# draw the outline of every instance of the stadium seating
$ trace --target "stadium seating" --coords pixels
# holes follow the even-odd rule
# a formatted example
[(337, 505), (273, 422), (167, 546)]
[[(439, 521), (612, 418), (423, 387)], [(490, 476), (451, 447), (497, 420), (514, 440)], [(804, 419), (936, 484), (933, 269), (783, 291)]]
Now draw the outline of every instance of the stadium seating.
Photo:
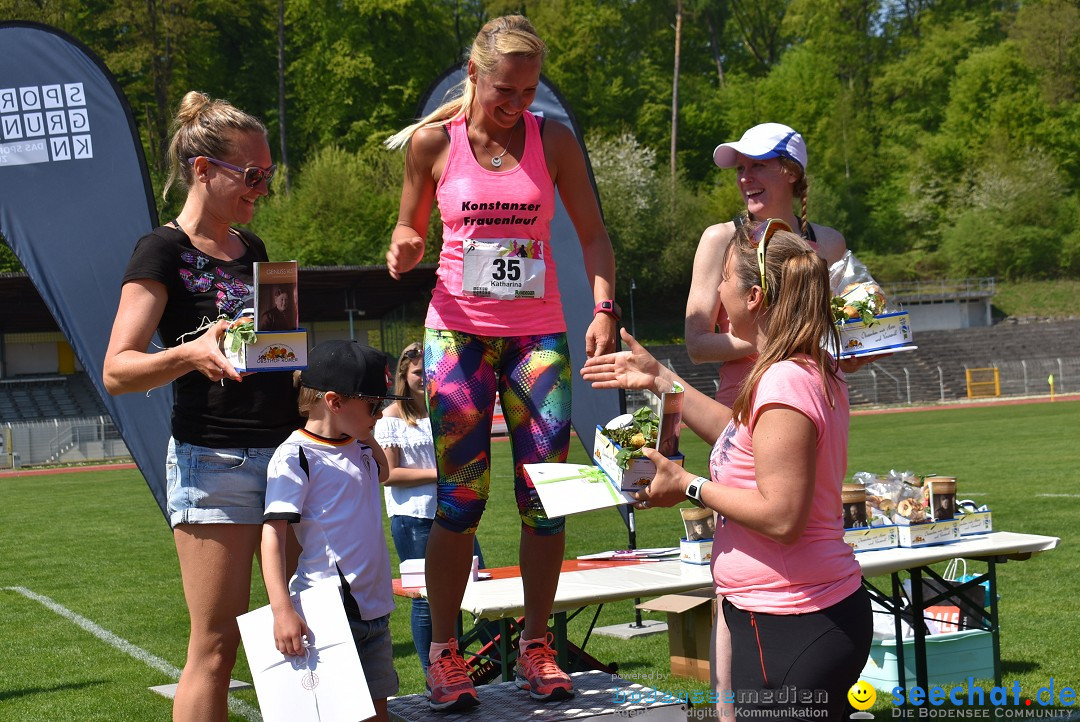
[[(949, 401), (967, 398), (966, 368), (998, 368), (1002, 379), (1002, 395), (1045, 394), (1049, 392), (1048, 375), (1054, 373), (1056, 390), (1059, 394), (1080, 392), (1080, 320), (1062, 321), (1003, 322), (991, 327), (918, 332), (914, 340), (918, 350), (882, 358), (848, 377), (852, 405)], [(656, 357), (666, 362), (693, 387), (711, 396), (715, 393), (718, 363), (692, 364), (683, 345), (656, 345), (648, 348)]]
[(107, 413), (97, 393), (84, 372), (71, 375), (32, 376), (11, 378), (0, 381), (0, 423), (21, 421), (92, 417), (103, 415)]

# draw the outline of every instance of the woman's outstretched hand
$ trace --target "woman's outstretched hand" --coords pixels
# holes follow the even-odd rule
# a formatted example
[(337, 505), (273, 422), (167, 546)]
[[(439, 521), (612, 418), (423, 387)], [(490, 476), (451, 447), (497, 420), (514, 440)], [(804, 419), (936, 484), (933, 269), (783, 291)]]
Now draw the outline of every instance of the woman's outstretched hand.
[(629, 350), (604, 354), (587, 359), (581, 371), (582, 378), (596, 388), (648, 389), (655, 392), (657, 388), (657, 381), (666, 369), (623, 328), (621, 332), (621, 337)]

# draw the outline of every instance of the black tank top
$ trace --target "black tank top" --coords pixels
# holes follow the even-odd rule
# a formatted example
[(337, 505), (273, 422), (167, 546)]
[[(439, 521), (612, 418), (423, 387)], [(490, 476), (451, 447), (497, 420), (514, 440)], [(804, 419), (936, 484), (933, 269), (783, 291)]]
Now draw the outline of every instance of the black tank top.
[[(807, 221), (807, 230), (803, 233), (800, 227), (800, 235), (806, 240), (817, 245), (816, 236), (812, 225)], [(744, 211), (733, 218), (733, 222), (737, 230), (741, 229), (743, 225), (750, 221), (748, 212)]]

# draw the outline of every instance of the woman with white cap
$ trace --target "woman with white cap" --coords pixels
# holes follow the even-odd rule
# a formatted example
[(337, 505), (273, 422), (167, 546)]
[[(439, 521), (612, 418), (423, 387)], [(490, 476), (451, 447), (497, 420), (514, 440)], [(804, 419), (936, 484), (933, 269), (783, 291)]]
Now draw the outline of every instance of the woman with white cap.
[[(688, 353), (694, 362), (723, 362), (716, 399), (728, 406), (732, 404), (746, 375), (753, 363), (755, 350), (751, 344), (736, 338), (728, 332), (727, 319), (717, 291), (722, 273), (721, 258), (739, 226), (746, 222), (778, 218), (801, 235), (829, 265), (841, 258), (846, 250), (845, 239), (836, 229), (807, 221), (806, 147), (802, 136), (790, 127), (777, 123), (764, 123), (748, 129), (740, 140), (718, 145), (713, 154), (714, 161), (720, 168), (735, 168), (737, 184), (746, 206), (746, 212), (729, 221), (710, 226), (702, 234), (695, 257), (692, 281), (685, 318), (685, 340)], [(797, 217), (793, 207), (796, 198), (800, 198), (800, 213)]]
[[(833, 228), (810, 223), (806, 219), (807, 195), (807, 156), (805, 142), (800, 134), (788, 126), (777, 123), (764, 123), (748, 129), (739, 140), (717, 146), (713, 154), (714, 163), (721, 168), (736, 168), (736, 181), (747, 210), (730, 221), (709, 226), (702, 234), (696, 253), (685, 319), (685, 344), (690, 357), (695, 363), (722, 362), (715, 399), (728, 407), (732, 407), (757, 357), (755, 345), (731, 333), (728, 316), (722, 304), (718, 290), (723, 276), (723, 262), (728, 246), (745, 223), (775, 218), (782, 220), (805, 239), (829, 265), (842, 257), (846, 249), (844, 237)], [(713, 652), (714, 688), (721, 690), (731, 689), (731, 661), (730, 638), (723, 616), (718, 615)], [(722, 696), (718, 711), (728, 719), (735, 712)], [(797, 218), (793, 207), (797, 196), (800, 200), (800, 214)]]

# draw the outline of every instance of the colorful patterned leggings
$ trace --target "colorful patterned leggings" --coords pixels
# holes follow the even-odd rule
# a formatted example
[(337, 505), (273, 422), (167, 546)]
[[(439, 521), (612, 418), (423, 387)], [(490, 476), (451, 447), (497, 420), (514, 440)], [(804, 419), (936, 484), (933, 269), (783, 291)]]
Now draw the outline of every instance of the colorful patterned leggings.
[(426, 329), (424, 358), (429, 410), (438, 466), (438, 505), (435, 521), (443, 527), (458, 533), (474, 533), (486, 506), (490, 484), (490, 438), (495, 394), (498, 389), (511, 443), (514, 464), (515, 494), (524, 529), (531, 533), (548, 536), (564, 530), (564, 517), (548, 518), (531, 483), (527, 480), (522, 467), (528, 463), (565, 462), (569, 447), (571, 400), (570, 358), (565, 333), (511, 337), (483, 337), (461, 332)]

